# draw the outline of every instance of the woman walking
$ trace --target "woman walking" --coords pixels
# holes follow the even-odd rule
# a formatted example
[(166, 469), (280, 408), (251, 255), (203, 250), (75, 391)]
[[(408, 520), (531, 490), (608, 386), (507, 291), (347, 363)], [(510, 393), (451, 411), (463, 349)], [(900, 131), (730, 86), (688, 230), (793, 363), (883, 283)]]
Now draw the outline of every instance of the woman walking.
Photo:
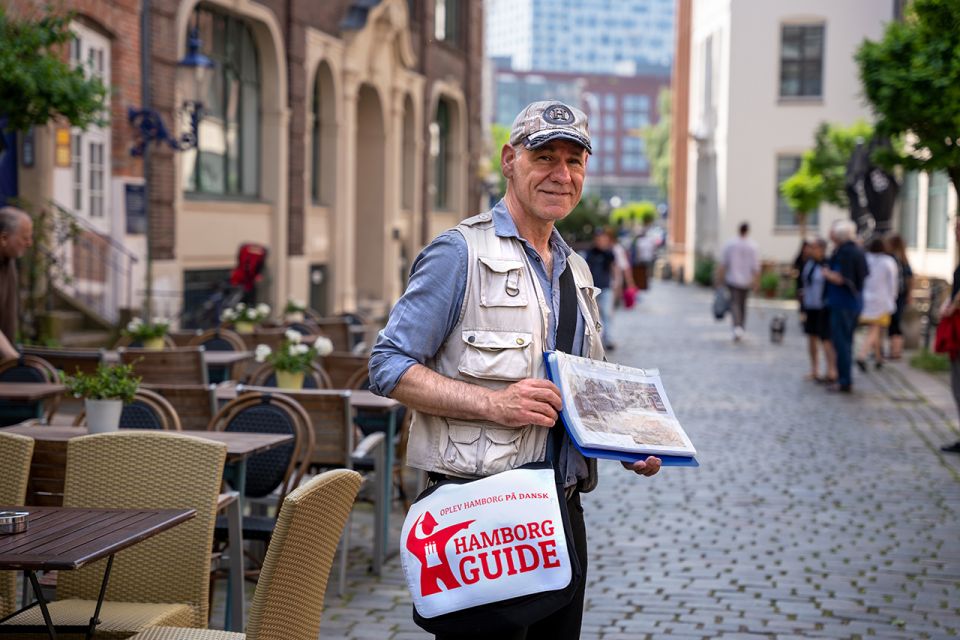
[[(825, 254), (827, 243), (822, 237), (809, 242), (806, 250), (807, 256), (800, 270), (799, 280), (802, 288), (802, 308), (805, 314), (804, 331), (808, 338), (808, 347), (811, 369), (807, 379), (818, 382), (835, 383), (837, 379), (836, 360), (830, 337), (829, 311), (826, 306), (825, 295), (825, 280), (822, 269), (826, 266)], [(822, 349), (827, 374), (821, 377), (819, 371), (819, 354)]]
[(855, 362), (862, 372), (867, 372), (867, 359), (870, 353), (874, 353), (876, 369), (880, 369), (883, 363), (881, 331), (890, 326), (891, 317), (895, 310), (898, 290), (898, 270), (896, 261), (885, 252), (886, 247), (883, 238), (875, 237), (869, 242), (866, 260), (869, 272), (864, 281), (863, 292), (863, 309), (860, 322), (867, 326), (867, 335), (860, 348)]
[(897, 261), (898, 271), (898, 281), (899, 285), (895, 311), (892, 315), (888, 333), (890, 342), (889, 353), (889, 360), (898, 360), (902, 355), (903, 345), (902, 322), (904, 310), (910, 302), (910, 293), (912, 288), (913, 274), (906, 255), (905, 244), (902, 238), (899, 234), (894, 233), (887, 238), (887, 252)]

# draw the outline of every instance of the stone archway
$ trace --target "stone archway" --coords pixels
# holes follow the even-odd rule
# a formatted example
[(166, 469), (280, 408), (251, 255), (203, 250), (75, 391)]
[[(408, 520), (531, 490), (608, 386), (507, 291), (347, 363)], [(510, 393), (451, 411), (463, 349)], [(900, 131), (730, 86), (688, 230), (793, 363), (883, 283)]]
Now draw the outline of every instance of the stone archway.
[(384, 300), (388, 294), (386, 282), (384, 278), (387, 234), (385, 229), (387, 140), (386, 136), (384, 106), (377, 91), (370, 84), (364, 84), (359, 89), (357, 97), (356, 129), (355, 182), (356, 224), (355, 229), (354, 264), (358, 307), (363, 307), (365, 302), (378, 302)]

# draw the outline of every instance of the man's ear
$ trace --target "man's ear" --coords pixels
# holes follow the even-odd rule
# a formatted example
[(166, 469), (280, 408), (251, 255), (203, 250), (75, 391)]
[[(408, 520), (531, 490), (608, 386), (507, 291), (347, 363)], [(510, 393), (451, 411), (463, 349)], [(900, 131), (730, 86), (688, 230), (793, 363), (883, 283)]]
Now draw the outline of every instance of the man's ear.
[(511, 145), (505, 144), (501, 150), (501, 171), (504, 177), (508, 180), (512, 178), (513, 172), (513, 162), (516, 158), (516, 151)]

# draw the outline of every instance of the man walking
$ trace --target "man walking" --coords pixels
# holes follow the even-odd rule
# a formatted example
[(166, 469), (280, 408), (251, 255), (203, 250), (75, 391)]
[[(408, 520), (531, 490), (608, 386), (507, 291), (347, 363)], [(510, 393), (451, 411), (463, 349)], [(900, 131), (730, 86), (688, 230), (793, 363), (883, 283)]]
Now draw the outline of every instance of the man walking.
[(731, 306), (733, 325), (733, 339), (738, 342), (743, 338), (746, 310), (746, 304), (749, 291), (757, 287), (760, 268), (757, 247), (747, 238), (750, 226), (745, 222), (740, 225), (738, 237), (731, 240), (724, 246), (717, 280), (727, 287), (731, 295)]
[(14, 346), (16, 339), (19, 308), (19, 293), (18, 276), (16, 260), (20, 258), (32, 244), (33, 225), (30, 216), (20, 209), (9, 206), (0, 208), (0, 360), (18, 357), (18, 353)]
[(852, 392), (852, 349), (854, 332), (863, 304), (862, 294), (864, 281), (868, 273), (867, 263), (864, 253), (854, 240), (856, 236), (856, 224), (851, 220), (836, 220), (831, 227), (830, 238), (836, 247), (829, 261), (829, 267), (822, 270), (826, 283), (826, 299), (830, 317), (831, 337), (836, 356), (838, 382), (827, 387), (828, 391)]
[[(542, 351), (556, 347), (561, 288), (577, 297), (577, 309), (570, 353), (597, 359), (603, 358), (598, 309), (591, 293), (592, 283), (587, 265), (563, 240), (553, 224), (570, 213), (581, 197), (591, 143), (585, 114), (560, 102), (544, 101), (529, 104), (515, 119), (508, 143), (501, 149), (501, 169), (508, 185), (506, 195), (491, 211), (472, 217), (437, 237), (415, 260), (406, 292), (394, 307), (371, 355), (370, 378), (374, 392), (395, 398), (414, 410), (407, 452), (407, 464), (427, 471), (434, 482), (446, 477), (478, 478), (544, 459), (548, 438), (555, 438), (560, 478), (564, 480), (576, 551), (585, 575), (587, 564), (586, 534), (579, 492), (591, 490), (596, 482), (596, 467), (575, 450), (557, 420), (562, 403), (559, 389), (546, 379)], [(586, 577), (571, 603), (529, 627), (499, 636), (498, 640), (579, 639)], [(652, 456), (626, 467), (648, 477), (658, 472), (661, 460)], [(442, 639), (478, 638), (468, 630)]]

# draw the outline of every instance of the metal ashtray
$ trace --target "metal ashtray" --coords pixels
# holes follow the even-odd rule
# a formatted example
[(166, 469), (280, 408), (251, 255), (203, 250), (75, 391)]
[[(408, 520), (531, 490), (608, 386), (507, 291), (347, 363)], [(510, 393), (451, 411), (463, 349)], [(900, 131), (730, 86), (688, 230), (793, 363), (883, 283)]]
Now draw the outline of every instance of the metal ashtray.
[(0, 535), (21, 533), (27, 531), (27, 524), (28, 512), (14, 511), (2, 511), (0, 514)]

